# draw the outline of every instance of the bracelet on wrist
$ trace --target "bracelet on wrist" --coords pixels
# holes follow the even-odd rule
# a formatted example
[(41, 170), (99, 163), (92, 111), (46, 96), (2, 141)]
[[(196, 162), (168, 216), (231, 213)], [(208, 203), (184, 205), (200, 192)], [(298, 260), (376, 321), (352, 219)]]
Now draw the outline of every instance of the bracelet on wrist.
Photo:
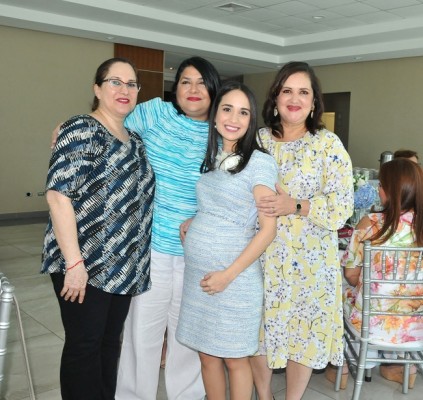
[(78, 261), (73, 264), (69, 267), (66, 268), (66, 271), (68, 271), (72, 269), (78, 265), (84, 262), (84, 259), (82, 259)]

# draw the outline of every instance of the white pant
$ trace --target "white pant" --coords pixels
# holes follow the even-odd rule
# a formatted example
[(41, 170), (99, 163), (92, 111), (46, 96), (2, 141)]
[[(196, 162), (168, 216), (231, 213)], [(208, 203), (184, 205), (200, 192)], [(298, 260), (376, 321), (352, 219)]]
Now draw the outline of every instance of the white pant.
[(175, 338), (175, 333), (179, 316), (183, 284), (184, 258), (180, 256), (172, 256), (152, 251), (151, 260), (151, 269), (152, 289), (144, 294), (133, 297), (128, 316), (125, 323), (122, 348), (117, 381), (116, 400), (156, 400), (159, 377), (160, 365), (164, 333), (167, 326), (167, 348), (165, 374), (165, 381), (168, 400), (199, 400), (203, 398), (205, 393), (201, 375), (201, 368), (198, 353), (180, 344)]

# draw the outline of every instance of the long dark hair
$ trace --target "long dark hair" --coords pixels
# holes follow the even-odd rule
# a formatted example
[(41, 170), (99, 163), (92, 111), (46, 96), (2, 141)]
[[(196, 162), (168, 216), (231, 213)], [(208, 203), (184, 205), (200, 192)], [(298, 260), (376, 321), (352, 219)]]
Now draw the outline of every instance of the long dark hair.
[(250, 122), (246, 134), (236, 142), (234, 154), (240, 156), (240, 161), (237, 166), (228, 170), (228, 172), (235, 174), (243, 170), (248, 163), (254, 150), (266, 152), (257, 140), (257, 107), (255, 97), (251, 90), (245, 84), (235, 81), (226, 81), (221, 86), (211, 107), (208, 140), (208, 144), (205, 158), (200, 169), (203, 173), (215, 170), (219, 166), (216, 166), (216, 159), (219, 149), (219, 144), (221, 140), (221, 136), (217, 130), (214, 123), (218, 109), (224, 95), (234, 90), (239, 90), (243, 92), (248, 99), (250, 107)]
[(293, 74), (302, 72), (307, 74), (310, 79), (313, 92), (314, 101), (313, 102), (314, 108), (313, 113), (313, 117), (309, 114), (305, 122), (308, 131), (312, 134), (316, 134), (316, 131), (323, 128), (324, 126), (321, 121), (321, 118), (324, 110), (323, 99), (320, 83), (313, 69), (307, 64), (307, 63), (294, 61), (286, 64), (279, 70), (268, 92), (267, 98), (264, 104), (262, 114), (265, 125), (271, 129), (274, 136), (281, 138), (284, 134), (280, 115), (274, 115), (274, 110), (276, 106), (278, 96), (287, 79)]
[[(178, 104), (176, 94), (179, 81), (183, 72), (187, 67), (191, 66), (195, 68), (201, 75), (208, 92), (210, 99), (212, 104), (216, 96), (217, 91), (221, 85), (221, 81), (218, 73), (216, 69), (210, 62), (203, 58), (196, 56), (190, 58), (186, 59), (180, 64), (176, 73), (174, 82), (172, 86), (171, 93), (171, 101), (173, 105), (179, 113), (185, 115), (185, 114)], [(210, 116), (210, 109), (209, 114)]]
[[(133, 68), (136, 78), (137, 76), (137, 69), (134, 63), (129, 60), (125, 58), (120, 57), (116, 57), (107, 60), (102, 63), (97, 69), (94, 79), (94, 84), (100, 86), (104, 83), (104, 79), (105, 79), (112, 65), (116, 63), (124, 63), (129, 65)], [(92, 111), (94, 111), (98, 108), (99, 104), (99, 100), (95, 95), (92, 104)], [(138, 78), (136, 82), (138, 83)]]
[(380, 184), (386, 195), (386, 201), (383, 209), (384, 219), (382, 228), (369, 239), (377, 244), (382, 244), (392, 236), (396, 231), (398, 227), (400, 217), (404, 212), (413, 211), (414, 215), (412, 225), (415, 237), (416, 245), (423, 246), (423, 171), (416, 163), (404, 158), (397, 158), (383, 164), (380, 169), (379, 176)]

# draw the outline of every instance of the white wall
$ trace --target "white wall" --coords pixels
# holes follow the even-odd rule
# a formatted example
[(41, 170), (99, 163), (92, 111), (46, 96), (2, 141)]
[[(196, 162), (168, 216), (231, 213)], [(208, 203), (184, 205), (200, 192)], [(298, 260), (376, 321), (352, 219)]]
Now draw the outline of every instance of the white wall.
[[(92, 99), (92, 83), (95, 70), (101, 62), (113, 56), (114, 51), (113, 44), (103, 42), (0, 26), (0, 51), (2, 55), (0, 66), (3, 94), (0, 98), (0, 185), (1, 191), (0, 218), (9, 215), (47, 210), (45, 198), (37, 196), (37, 192), (43, 192), (50, 154), (49, 148), (51, 132), (58, 123), (75, 114), (89, 112)], [(423, 57), (316, 67), (316, 72), (320, 79), (325, 93), (342, 92), (351, 92), (351, 103), (349, 151), (355, 166), (377, 168), (380, 152), (387, 150), (393, 151), (401, 147), (417, 150), (423, 160), (423, 135), (421, 131), (423, 124)], [(243, 81), (255, 91), (260, 109), (275, 74), (255, 74), (245, 76)], [(25, 192), (32, 192), (34, 196), (27, 198)]]
[[(53, 128), (60, 122), (75, 114), (90, 112), (92, 97), (92, 84), (95, 71), (101, 62), (113, 56), (113, 44), (96, 41), (0, 26), (0, 73), (3, 92), (0, 98), (0, 133), (1, 137), (0, 158), (0, 185), (1, 189), (0, 216), (48, 210), (44, 197), (38, 197), (36, 193), (44, 191), (46, 175), (50, 154), (50, 139)], [(34, 193), (32, 197), (25, 197), (26, 192)]]
[[(400, 148), (405, 148), (417, 151), (423, 160), (423, 57), (415, 57), (380, 61), (355, 63), (316, 67), (315, 71), (321, 82), (324, 93), (351, 92), (350, 116), (349, 153), (355, 166), (373, 168), (379, 168), (379, 154), (386, 150), (394, 151)], [(243, 81), (253, 89), (257, 96), (260, 111), (268, 89), (274, 78), (275, 74), (257, 74), (245, 76)]]

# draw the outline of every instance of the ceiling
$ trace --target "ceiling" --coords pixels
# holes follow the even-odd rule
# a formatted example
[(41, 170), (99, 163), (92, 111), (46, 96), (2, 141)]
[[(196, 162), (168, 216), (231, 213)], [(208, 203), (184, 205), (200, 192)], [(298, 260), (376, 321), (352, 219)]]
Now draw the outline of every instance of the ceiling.
[(234, 1), (196, 0), (0, 0), (0, 25), (37, 30), (47, 32), (165, 50), (165, 74), (172, 74), (171, 67), (176, 67), (185, 58), (192, 55), (200, 55), (212, 61), (223, 77), (276, 70), (283, 64), (291, 60), (306, 61), (315, 66), (413, 56), (423, 56), (423, 0), (238, 0)]

